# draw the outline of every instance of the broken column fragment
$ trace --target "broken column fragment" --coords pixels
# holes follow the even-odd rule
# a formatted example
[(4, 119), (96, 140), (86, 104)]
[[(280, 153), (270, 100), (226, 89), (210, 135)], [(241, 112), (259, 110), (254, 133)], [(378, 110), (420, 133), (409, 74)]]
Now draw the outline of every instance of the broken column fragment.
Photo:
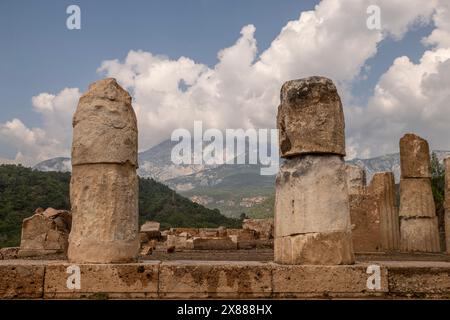
[(130, 96), (113, 78), (107, 78), (91, 84), (88, 91), (82, 95), (73, 118), (72, 173), (70, 192), (73, 220), (69, 241), (68, 257), (71, 262), (84, 263), (105, 263), (134, 261), (137, 257), (139, 248), (138, 225), (138, 180), (136, 172), (137, 165), (137, 123)]
[(428, 142), (417, 135), (409, 133), (404, 135), (400, 141), (401, 180), (400, 181), (400, 220), (401, 250), (408, 252), (418, 251), (419, 252), (440, 252), (440, 247), (437, 216), (431, 186), (431, 165)]
[(349, 202), (344, 159), (345, 151), (344, 119), (341, 101), (334, 85), (331, 80), (321, 77), (311, 77), (309, 78), (289, 81), (284, 84), (281, 90), (281, 103), (278, 109), (277, 126), (280, 131), (280, 153), (286, 160), (280, 168), (276, 181), (275, 222), (275, 262), (285, 264), (350, 264), (354, 262), (354, 257), (350, 226)]
[(350, 217), (352, 228), (353, 247), (355, 252), (386, 252), (398, 250), (400, 236), (398, 218), (398, 208), (396, 204), (395, 186), (394, 177), (392, 172), (382, 172), (374, 174), (368, 187), (366, 185), (365, 170), (356, 165), (346, 165), (347, 178), (347, 182), (349, 190), (350, 212)]
[(400, 246), (399, 210), (397, 205), (394, 174), (391, 172), (380, 172), (373, 175), (371, 182), (368, 188), (368, 193), (375, 198), (379, 214), (379, 226), (382, 251), (386, 252), (399, 250)]
[(445, 237), (446, 253), (450, 255), (450, 157), (448, 157), (444, 159), (445, 172), (445, 195), (444, 206), (445, 212), (444, 216), (445, 232)]

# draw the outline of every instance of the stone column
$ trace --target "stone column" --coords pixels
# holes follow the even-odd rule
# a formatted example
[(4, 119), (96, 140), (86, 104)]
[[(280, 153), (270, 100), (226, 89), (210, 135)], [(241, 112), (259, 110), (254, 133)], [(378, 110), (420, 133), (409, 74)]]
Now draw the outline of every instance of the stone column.
[(400, 246), (399, 210), (397, 205), (395, 185), (395, 180), (392, 172), (380, 172), (375, 174), (372, 178), (368, 191), (376, 200), (379, 213), (379, 222), (381, 245), (381, 249), (386, 252), (399, 250)]
[(446, 157), (444, 161), (445, 169), (445, 199), (444, 203), (445, 213), (444, 219), (445, 227), (445, 235), (446, 253), (450, 255), (450, 157)]
[(88, 91), (82, 95), (73, 118), (72, 170), (70, 192), (73, 220), (69, 240), (68, 257), (71, 262), (82, 263), (106, 263), (134, 261), (137, 257), (139, 248), (138, 225), (138, 180), (136, 172), (137, 166), (137, 120), (131, 104), (131, 97), (114, 79), (108, 78), (91, 84)]
[(424, 252), (439, 252), (440, 248), (437, 215), (431, 187), (431, 167), (429, 147), (427, 141), (414, 134), (407, 134), (401, 138), (400, 143), (401, 176), (400, 187), (400, 218), (401, 250), (409, 252), (415, 251)]
[(322, 77), (312, 77), (304, 79), (288, 81), (281, 88), (281, 103), (278, 109), (277, 124), (279, 131), (280, 154), (285, 160), (279, 171), (276, 182), (275, 219), (275, 262), (283, 264), (350, 264), (354, 262), (354, 257), (350, 226), (349, 201), (344, 160), (345, 150), (344, 117), (340, 98), (332, 81)]

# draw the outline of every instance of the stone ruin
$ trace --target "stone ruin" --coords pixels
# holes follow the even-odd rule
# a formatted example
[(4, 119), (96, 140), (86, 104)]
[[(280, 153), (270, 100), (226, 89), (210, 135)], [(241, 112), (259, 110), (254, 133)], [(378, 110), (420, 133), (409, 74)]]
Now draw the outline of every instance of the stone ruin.
[(261, 248), (273, 248), (273, 219), (245, 219), (243, 225), (243, 229), (228, 229), (223, 227), (215, 228), (173, 228), (162, 233), (163, 239), (166, 240), (165, 244), (167, 249), (171, 251), (178, 250), (231, 250)]
[(55, 254), (67, 254), (69, 233), (71, 232), (72, 217), (71, 213), (65, 210), (56, 210), (52, 208), (48, 208), (44, 211), (42, 208), (38, 208), (33, 216), (30, 217), (23, 220), (22, 229), (20, 248), (18, 251), (18, 257), (24, 257), (41, 256)]
[(438, 220), (431, 185), (431, 165), (429, 147), (427, 141), (416, 135), (410, 133), (404, 135), (400, 141), (400, 155), (401, 169), (400, 192), (400, 210), (399, 214), (400, 218), (401, 250), (407, 252), (440, 252), (440, 245), (438, 227)]
[(138, 165), (137, 156), (138, 134), (136, 118), (129, 93), (119, 86), (115, 79), (107, 78), (91, 84), (88, 91), (81, 96), (73, 120), (72, 169), (70, 191), (73, 219), (72, 231), (69, 238), (68, 261), (79, 263), (106, 263), (135, 261), (138, 255), (139, 247), (138, 222), (138, 178), (136, 172)]
[(444, 206), (445, 212), (444, 216), (445, 232), (445, 239), (446, 253), (450, 255), (450, 157), (448, 157), (444, 159), (445, 173), (445, 193)]
[(354, 250), (359, 253), (368, 252), (384, 252), (399, 251), (400, 236), (398, 210), (396, 203), (395, 183), (393, 172), (381, 172), (374, 175), (369, 186), (366, 186), (365, 170), (355, 165), (347, 165), (346, 169), (349, 192), (350, 204), (350, 218), (352, 225), (352, 234)]
[[(207, 228), (176, 228), (161, 232), (159, 222), (146, 222), (138, 233), (137, 137), (136, 120), (129, 95), (112, 79), (104, 79), (93, 84), (81, 98), (73, 120), (74, 132), (72, 158), (71, 198), (73, 218), (71, 226), (71, 212), (51, 209), (37, 211), (35, 215), (24, 220), (21, 248), (2, 248), (0, 252), (0, 298), (62, 299), (67, 298), (204, 298), (400, 298), (450, 298), (449, 262), (423, 259), (420, 263), (376, 260), (379, 271), (379, 288), (369, 288), (371, 260), (354, 263), (354, 251), (404, 251), (439, 252), (437, 221), (431, 190), (429, 150), (426, 141), (409, 133), (400, 142), (402, 171), (399, 210), (397, 206), (393, 174), (389, 172), (376, 173), (367, 187), (363, 170), (344, 164), (345, 147), (343, 109), (336, 88), (330, 80), (319, 76), (286, 82), (283, 86), (277, 121), (280, 132), (280, 152), (285, 161), (279, 171), (276, 182), (275, 221), (259, 221), (245, 220), (243, 229)], [(200, 249), (223, 247), (232, 242), (232, 248), (243, 248), (255, 241), (274, 241), (275, 263), (252, 261), (149, 261), (134, 263), (123, 263), (135, 260), (139, 252), (139, 243), (153, 250), (154, 242), (173, 241)], [(28, 250), (32, 253), (68, 250), (69, 261), (11, 261), (19, 254), (26, 255)], [(447, 253), (450, 253), (450, 157), (445, 162), (445, 220)], [(68, 287), (69, 269), (73, 263), (78, 264), (82, 277), (82, 290)]]
[(279, 130), (279, 142), (280, 154), (285, 160), (279, 170), (276, 180), (275, 219), (275, 262), (282, 264), (353, 264), (354, 258), (351, 231), (348, 193), (344, 159), (345, 151), (344, 115), (341, 101), (336, 88), (331, 80), (321, 77), (311, 77), (303, 79), (288, 81), (282, 86), (277, 118), (277, 126)]

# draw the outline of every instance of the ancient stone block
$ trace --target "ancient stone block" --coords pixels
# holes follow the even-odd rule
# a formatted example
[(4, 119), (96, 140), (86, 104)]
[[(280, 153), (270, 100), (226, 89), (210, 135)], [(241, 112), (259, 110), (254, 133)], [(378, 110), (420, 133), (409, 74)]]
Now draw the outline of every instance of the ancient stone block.
[(70, 212), (63, 210), (57, 210), (50, 208), (45, 211), (40, 211), (32, 216), (23, 220), (22, 226), (21, 243), (18, 256), (23, 257), (36, 256), (49, 254), (66, 253), (68, 245), (68, 239), (71, 228), (71, 216)]
[(275, 222), (275, 237), (279, 238), (291, 235), (326, 232), (343, 232), (350, 231), (349, 202), (344, 161), (340, 156), (328, 155), (316, 156), (312, 154), (286, 160), (280, 168), (276, 181)]
[(256, 234), (256, 236), (260, 239), (271, 239), (273, 238), (274, 228), (274, 220), (273, 218), (270, 218), (266, 219), (245, 219), (243, 222), (242, 228), (244, 229), (253, 230)]
[(367, 273), (368, 264), (362, 264), (347, 266), (322, 266), (300, 265), (278, 265), (274, 264), (273, 271), (273, 298), (325, 298), (382, 296), (387, 293), (389, 289), (388, 282), (388, 269), (382, 266), (380, 268), (380, 287), (370, 290), (367, 286), (367, 280), (369, 275)]
[(50, 264), (46, 267), (45, 278), (44, 297), (50, 299), (85, 298), (100, 298), (104, 299), (111, 298), (157, 298), (158, 286), (159, 261), (145, 261), (147, 262), (123, 264), (83, 264), (79, 265), (80, 271), (80, 289), (69, 289), (67, 286), (67, 279), (71, 275), (67, 273), (67, 269), (71, 264), (66, 263), (60, 264)]
[(403, 136), (400, 141), (400, 150), (401, 172), (401, 178), (431, 178), (431, 167), (429, 146), (427, 141), (416, 135), (411, 133), (408, 133)]
[(349, 230), (348, 232), (342, 232), (312, 233), (293, 235), (275, 238), (274, 243), (275, 254), (274, 261), (281, 264), (315, 264), (328, 265), (351, 264), (354, 262), (354, 257), (351, 233)]
[(445, 188), (444, 208), (449, 209), (450, 209), (450, 157), (448, 157), (444, 159), (445, 177)]
[(73, 118), (72, 165), (99, 163), (117, 163), (122, 164), (127, 162), (136, 167), (138, 166), (137, 157), (137, 122), (135, 114), (131, 104), (131, 96), (122, 88), (117, 83), (115, 79), (107, 78), (98, 81), (90, 85), (88, 91), (81, 96), (78, 106)]
[(137, 215), (138, 209), (138, 180), (134, 167), (128, 165), (112, 164), (94, 164), (86, 166), (74, 166), (72, 171), (71, 188), (71, 195), (73, 218), (73, 223), (68, 254), (70, 261), (90, 263), (103, 262), (103, 263), (126, 262), (136, 258), (139, 248), (138, 225)]
[(0, 260), (17, 259), (18, 257), (18, 253), (20, 249), (20, 247), (3, 247), (5, 248), (0, 248)]
[(445, 240), (446, 250), (447, 254), (450, 254), (450, 210), (446, 209), (445, 212), (444, 220), (445, 226)]
[(194, 238), (193, 239), (193, 249), (198, 250), (233, 250), (237, 249), (237, 247), (236, 243), (232, 241), (229, 237), (210, 237), (204, 238), (200, 237), (196, 237)]
[(346, 167), (347, 184), (349, 193), (350, 195), (355, 194), (362, 194), (365, 192), (366, 184), (366, 174), (364, 169), (356, 165), (351, 165), (347, 164)]
[(180, 299), (199, 298), (227, 298), (231, 299), (248, 298), (269, 297), (272, 289), (271, 280), (271, 268), (269, 264), (254, 262), (225, 262), (203, 261), (185, 261), (171, 262), (167, 261), (162, 263), (160, 267), (159, 296), (162, 298), (176, 298)]
[(384, 251), (394, 251), (399, 249), (400, 243), (399, 211), (396, 202), (395, 178), (392, 172), (381, 172), (375, 174), (372, 178), (368, 191), (369, 194), (376, 199), (377, 205), (379, 212), (379, 228), (381, 243), (381, 249)]
[(352, 238), (354, 251), (359, 253), (366, 252), (377, 252), (382, 250), (382, 244), (380, 228), (380, 211), (377, 199), (371, 194), (366, 193), (364, 194), (354, 194), (350, 195), (350, 218), (352, 226)]
[(43, 294), (43, 289), (45, 266), (40, 263), (35, 263), (32, 261), (22, 261), (12, 260), (6, 261), (0, 261), (0, 299), (12, 299), (16, 298), (25, 299), (35, 299), (42, 298)]
[(345, 149), (344, 116), (341, 101), (336, 88), (331, 80), (323, 77), (311, 77), (303, 79), (295, 80), (285, 82), (281, 90), (281, 102), (278, 108), (277, 125), (279, 132), (280, 155), (283, 157), (289, 157), (302, 154), (323, 153), (345, 155)]
[(418, 217), (416, 218), (402, 218), (400, 221), (401, 245), (401, 250), (408, 252), (440, 252), (440, 246), (438, 228), (438, 222), (437, 217), (432, 218), (428, 217)]
[(401, 179), (400, 184), (400, 210), (399, 215), (402, 217), (436, 217), (436, 210), (431, 187), (431, 181), (428, 177), (423, 179)]
[(128, 262), (136, 260), (139, 251), (138, 222), (138, 179), (136, 174), (137, 162), (137, 128), (136, 119), (129, 94), (119, 86), (114, 79), (103, 79), (91, 85), (88, 91), (81, 97), (73, 120), (72, 173), (70, 191), (73, 219), (73, 226), (70, 234), (68, 255), (70, 262), (85, 263), (101, 263)]
[(140, 231), (141, 232), (147, 232), (160, 231), (160, 223), (155, 221), (147, 221), (141, 226)]

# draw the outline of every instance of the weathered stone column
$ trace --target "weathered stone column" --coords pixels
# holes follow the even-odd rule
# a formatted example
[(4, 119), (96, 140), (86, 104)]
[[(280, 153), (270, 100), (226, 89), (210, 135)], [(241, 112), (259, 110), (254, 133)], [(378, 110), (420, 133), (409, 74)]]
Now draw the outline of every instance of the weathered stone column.
[(400, 219), (401, 251), (439, 252), (440, 248), (437, 215), (431, 187), (431, 165), (429, 147), (427, 141), (414, 134), (405, 134), (400, 141), (401, 178), (400, 185)]
[(72, 173), (70, 192), (73, 220), (69, 241), (68, 257), (71, 262), (84, 263), (105, 263), (134, 261), (137, 257), (139, 248), (138, 225), (138, 180), (136, 172), (137, 164), (137, 120), (131, 104), (131, 97), (114, 79), (108, 78), (91, 84), (88, 91), (80, 98), (78, 106), (73, 118)]
[(392, 172), (381, 172), (374, 174), (368, 189), (368, 193), (372, 195), (376, 200), (379, 213), (379, 221), (381, 245), (381, 249), (386, 252), (399, 250), (400, 246), (399, 210), (397, 205), (395, 185), (395, 180)]
[(350, 211), (350, 217), (352, 228), (353, 247), (355, 252), (365, 252), (394, 251), (399, 249), (400, 234), (398, 216), (398, 208), (396, 204), (395, 187), (394, 177), (392, 172), (382, 172), (374, 174), (368, 187), (366, 184), (365, 170), (356, 165), (347, 165), (346, 168), (349, 193)]
[(446, 157), (444, 161), (445, 171), (445, 199), (444, 203), (445, 213), (444, 219), (445, 227), (445, 240), (446, 250), (447, 254), (450, 254), (450, 157)]
[(286, 159), (279, 171), (276, 182), (275, 221), (275, 262), (285, 264), (350, 264), (354, 262), (354, 258), (350, 226), (349, 201), (344, 161), (345, 149), (344, 118), (341, 101), (334, 85), (330, 80), (320, 76), (286, 82), (281, 89), (281, 103), (278, 109), (277, 123), (280, 139), (280, 155)]

